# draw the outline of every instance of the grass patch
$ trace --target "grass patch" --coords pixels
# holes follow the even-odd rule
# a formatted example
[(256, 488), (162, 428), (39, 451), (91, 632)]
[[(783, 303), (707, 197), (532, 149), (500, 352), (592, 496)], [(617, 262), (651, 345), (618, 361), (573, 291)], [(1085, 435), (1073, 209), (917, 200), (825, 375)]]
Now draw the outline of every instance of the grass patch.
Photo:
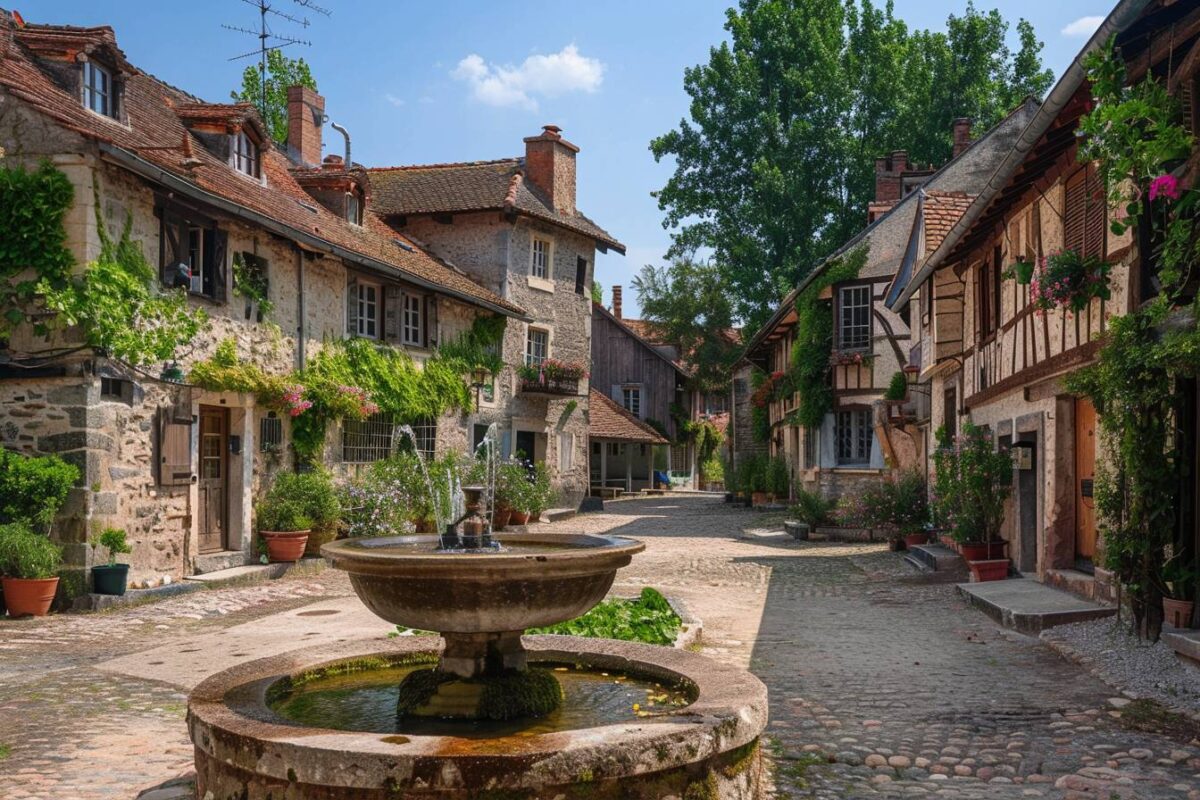
[(1120, 724), (1127, 729), (1160, 734), (1183, 741), (1200, 739), (1200, 723), (1187, 716), (1169, 710), (1156, 701), (1148, 699), (1139, 699), (1133, 701), (1120, 710)]
[(653, 588), (645, 587), (636, 599), (615, 599), (604, 601), (580, 617), (551, 626), (529, 629), (528, 634), (554, 634), (633, 641), (666, 646), (672, 645), (681, 628), (681, 621), (663, 595)]
[(6, 744), (0, 744), (0, 760), (6, 759), (10, 756), (12, 751), (10, 746)]

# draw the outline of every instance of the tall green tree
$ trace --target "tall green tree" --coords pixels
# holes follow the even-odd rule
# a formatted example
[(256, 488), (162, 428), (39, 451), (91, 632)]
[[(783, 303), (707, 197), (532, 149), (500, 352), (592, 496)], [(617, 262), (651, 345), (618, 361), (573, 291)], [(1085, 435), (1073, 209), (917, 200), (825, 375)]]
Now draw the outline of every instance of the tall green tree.
[(735, 315), (753, 327), (763, 321), (779, 298), (822, 258), (862, 228), (873, 191), (873, 158), (894, 149), (907, 149), (913, 161), (942, 163), (952, 155), (951, 121), (970, 116), (980, 131), (993, 125), (1026, 94), (1041, 95), (1053, 79), (1040, 60), (1041, 45), (1027, 21), (1018, 21), (1016, 52), (1008, 46), (1009, 24), (998, 11), (980, 12), (969, 1), (962, 16), (949, 16), (946, 32), (912, 31), (894, 15), (891, 2), (879, 6), (870, 0), (743, 0), (726, 14), (729, 40), (711, 49), (709, 61), (685, 71), (684, 86), (691, 99), (690, 117), (650, 144), (655, 159), (673, 158), (676, 172), (656, 195), (673, 238), (671, 258), (710, 248), (735, 301)]
[(693, 367), (693, 386), (702, 391), (717, 391), (727, 386), (732, 365), (740, 349), (733, 326), (733, 305), (725, 283), (723, 271), (712, 261), (698, 261), (691, 258), (677, 258), (665, 267), (645, 266), (633, 280), (633, 285), (638, 294), (642, 317), (656, 324), (662, 332), (664, 340), (678, 344), (684, 357)]
[(241, 90), (230, 93), (235, 102), (251, 103), (257, 107), (272, 138), (279, 144), (286, 144), (288, 133), (287, 108), (287, 89), (295, 85), (303, 85), (315, 91), (318, 87), (304, 58), (294, 59), (286, 57), (278, 48), (267, 52), (267, 66), (264, 98), (263, 76), (259, 66), (247, 66), (243, 73)]

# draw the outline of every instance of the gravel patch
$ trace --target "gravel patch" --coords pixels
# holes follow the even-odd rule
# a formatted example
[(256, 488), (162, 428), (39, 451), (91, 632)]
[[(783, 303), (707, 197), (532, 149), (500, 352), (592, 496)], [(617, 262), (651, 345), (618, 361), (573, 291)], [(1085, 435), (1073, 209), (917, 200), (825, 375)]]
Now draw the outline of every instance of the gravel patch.
[(1067, 657), (1082, 664), (1107, 683), (1133, 697), (1153, 699), (1163, 704), (1195, 715), (1200, 713), (1200, 681), (1195, 670), (1181, 663), (1173, 650), (1163, 642), (1152, 643), (1141, 641), (1129, 631), (1128, 621), (1117, 622), (1113, 619), (1102, 619), (1054, 627), (1042, 633), (1040, 638)]

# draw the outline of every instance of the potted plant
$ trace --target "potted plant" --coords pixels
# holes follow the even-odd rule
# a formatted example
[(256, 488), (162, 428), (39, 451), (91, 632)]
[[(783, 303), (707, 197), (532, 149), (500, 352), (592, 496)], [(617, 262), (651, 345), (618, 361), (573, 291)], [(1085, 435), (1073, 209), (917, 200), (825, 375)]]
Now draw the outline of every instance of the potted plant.
[(1177, 628), (1191, 628), (1197, 584), (1200, 579), (1200, 571), (1181, 554), (1169, 559), (1162, 567), (1163, 584), (1163, 609), (1165, 623)]
[(535, 465), (526, 502), (530, 521), (540, 521), (541, 514), (550, 508), (554, 496), (554, 492), (550, 479), (549, 473), (544, 463), (540, 462)]
[(770, 461), (768, 456), (762, 455), (749, 458), (748, 475), (748, 482), (752, 506), (760, 506), (768, 504), (768, 470)]
[(106, 528), (91, 542), (94, 549), (103, 548), (107, 551), (108, 565), (92, 566), (93, 592), (97, 594), (119, 596), (125, 595), (126, 590), (129, 565), (124, 563), (117, 563), (117, 556), (131, 553), (132, 549), (127, 543), (125, 531), (117, 528)]
[(770, 501), (774, 502), (788, 499), (791, 480), (786, 460), (782, 457), (774, 457), (767, 462), (766, 473), (766, 484)]
[(62, 562), (61, 548), (42, 535), (34, 532), (24, 523), (0, 524), (0, 574), (9, 617), (16, 617), (28, 615), (43, 616), (48, 612), (56, 594), (59, 581), (57, 574)]
[(292, 480), (284, 477), (293, 473), (285, 473), (276, 477), (275, 481), (256, 506), (256, 519), (259, 536), (266, 544), (268, 560), (272, 562), (298, 561), (303, 557), (306, 545), (314, 523), (304, 497), (290, 491), (293, 487)]
[(301, 513), (308, 521), (311, 529), (305, 545), (305, 555), (318, 556), (322, 545), (336, 538), (342, 511), (340, 498), (329, 473), (320, 469), (301, 472), (284, 472), (276, 475), (269, 494), (279, 498), (287, 498), (297, 502)]
[(1112, 265), (1096, 256), (1082, 257), (1074, 251), (1067, 249), (1052, 253), (1042, 258), (1031, 275), (1030, 286), (1030, 299), (1038, 310), (1044, 312), (1060, 307), (1076, 314), (1087, 308), (1093, 298), (1110, 299), (1109, 276)]
[(929, 518), (926, 483), (921, 473), (916, 470), (909, 470), (893, 477), (889, 484), (889, 491), (891, 502), (891, 521), (903, 539), (906, 548), (927, 544), (929, 536), (927, 526)]
[(797, 540), (807, 540), (815, 528), (832, 523), (832, 514), (836, 505), (835, 501), (827, 499), (818, 492), (810, 491), (798, 486), (795, 493), (795, 503), (788, 509), (795, 519), (785, 522), (785, 529)]
[(935, 509), (939, 522), (950, 530), (976, 580), (997, 580), (1007, 576), (1008, 561), (1004, 554), (1007, 543), (998, 536), (1004, 517), (1004, 504), (1011, 492), (1013, 467), (1011, 457), (1007, 452), (994, 449), (989, 435), (982, 428), (966, 423), (961, 434), (952, 441), (943, 428), (938, 431), (939, 446), (934, 455), (935, 471)]

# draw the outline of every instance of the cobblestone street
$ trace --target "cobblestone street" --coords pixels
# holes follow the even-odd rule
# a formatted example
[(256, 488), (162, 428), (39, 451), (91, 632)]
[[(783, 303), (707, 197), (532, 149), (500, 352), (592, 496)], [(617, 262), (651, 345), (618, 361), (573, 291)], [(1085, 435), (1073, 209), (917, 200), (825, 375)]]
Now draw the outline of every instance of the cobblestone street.
[[(538, 531), (606, 531), (644, 539), (648, 549), (618, 576), (618, 591), (650, 584), (682, 599), (704, 623), (704, 653), (714, 658), (750, 667), (771, 691), (770, 751), (778, 797), (1145, 798), (1200, 798), (1200, 749), (1186, 739), (1130, 730), (1120, 713), (1124, 699), (1040, 642), (1001, 629), (959, 600), (952, 585), (920, 576), (885, 546), (799, 543), (777, 532), (776, 520), (704, 498), (671, 497), (611, 503), (607, 512), (538, 527)], [(0, 798), (52, 800), (131, 798), (190, 769), (191, 751), (183, 721), (187, 690), (203, 675), (237, 662), (313, 642), (386, 635), (387, 626), (369, 619), (340, 573), (329, 571), (256, 585), (196, 592), (151, 605), (103, 613), (0, 623)]]

